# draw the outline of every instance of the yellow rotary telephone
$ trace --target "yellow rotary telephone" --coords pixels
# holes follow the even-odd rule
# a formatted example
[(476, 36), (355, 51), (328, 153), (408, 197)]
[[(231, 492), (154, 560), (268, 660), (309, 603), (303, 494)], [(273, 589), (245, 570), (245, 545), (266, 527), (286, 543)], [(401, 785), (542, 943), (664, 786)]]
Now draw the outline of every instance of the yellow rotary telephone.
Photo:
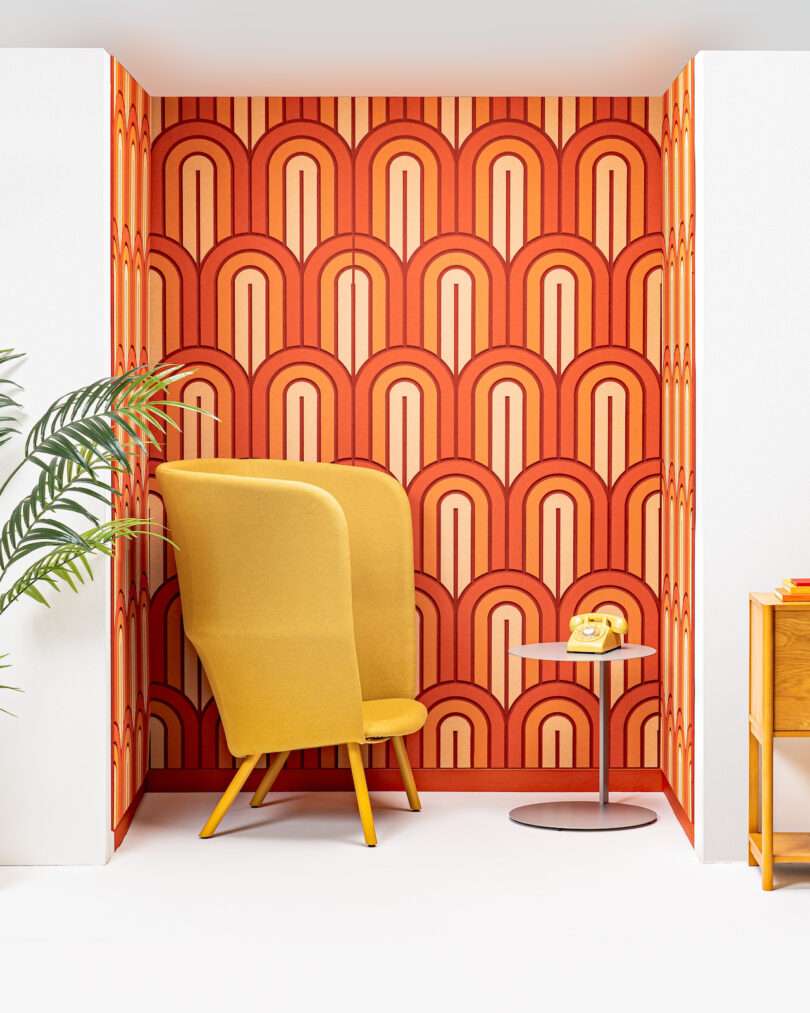
[(627, 623), (624, 617), (606, 613), (589, 613), (573, 616), (570, 620), (569, 626), (571, 634), (567, 644), (567, 651), (572, 652), (603, 654), (622, 646), (621, 635), (627, 632)]

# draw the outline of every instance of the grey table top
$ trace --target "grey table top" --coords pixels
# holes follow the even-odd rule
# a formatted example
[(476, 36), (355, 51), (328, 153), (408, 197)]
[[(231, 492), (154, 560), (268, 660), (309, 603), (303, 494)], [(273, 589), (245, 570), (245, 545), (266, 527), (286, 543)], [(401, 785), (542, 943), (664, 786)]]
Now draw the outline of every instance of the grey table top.
[(603, 654), (598, 654), (579, 652), (567, 652), (566, 647), (566, 642), (550, 642), (546, 643), (528, 644), (510, 648), (509, 654), (526, 659), (562, 662), (577, 662), (626, 661), (646, 657), (656, 653), (656, 649), (646, 645), (628, 644)]

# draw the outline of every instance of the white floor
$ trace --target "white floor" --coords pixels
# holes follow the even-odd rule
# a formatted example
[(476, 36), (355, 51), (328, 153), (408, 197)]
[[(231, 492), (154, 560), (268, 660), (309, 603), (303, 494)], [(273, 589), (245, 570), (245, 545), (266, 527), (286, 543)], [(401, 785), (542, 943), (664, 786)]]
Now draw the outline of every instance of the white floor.
[(81, 1010), (191, 1010), (209, 1009), (337, 1010), (370, 1006), (423, 1011), (566, 1008), (705, 1009), (713, 996), (725, 1006), (734, 998), (745, 1008), (777, 988), (805, 1003), (810, 933), (810, 874), (780, 868), (774, 893), (760, 891), (758, 871), (742, 865), (700, 866), (662, 796), (615, 796), (656, 808), (660, 822), (644, 829), (600, 834), (553, 833), (519, 826), (506, 819), (510, 807), (538, 799), (538, 795), (423, 793), (423, 813), (409, 813), (402, 794), (377, 793), (374, 798), (379, 847), (364, 848), (352, 797), (342, 793), (273, 795), (264, 809), (251, 810), (243, 793), (214, 839), (201, 841), (195, 836), (214, 800), (214, 795), (147, 795), (126, 840), (107, 868), (0, 868), (0, 1002), (9, 1010), (57, 1009), (67, 997), (82, 997)]

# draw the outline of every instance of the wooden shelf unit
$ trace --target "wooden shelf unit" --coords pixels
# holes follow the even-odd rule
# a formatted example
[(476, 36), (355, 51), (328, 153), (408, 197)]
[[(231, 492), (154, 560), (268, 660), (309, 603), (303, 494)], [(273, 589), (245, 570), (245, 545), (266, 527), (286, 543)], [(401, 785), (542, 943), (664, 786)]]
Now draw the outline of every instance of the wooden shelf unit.
[(773, 833), (773, 739), (780, 737), (810, 737), (810, 603), (782, 603), (774, 593), (750, 593), (749, 600), (749, 820), (748, 855), (749, 865), (760, 865), (763, 890), (773, 890), (773, 863), (810, 864), (810, 833)]

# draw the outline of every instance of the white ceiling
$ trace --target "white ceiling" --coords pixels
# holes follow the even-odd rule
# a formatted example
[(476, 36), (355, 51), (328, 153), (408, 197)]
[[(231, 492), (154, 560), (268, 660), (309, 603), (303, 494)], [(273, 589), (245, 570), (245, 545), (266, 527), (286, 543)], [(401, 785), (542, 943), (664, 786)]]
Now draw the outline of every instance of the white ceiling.
[(701, 49), (810, 49), (810, 4), (805, 0), (491, 0), (187, 0), (28, 0), (23, 4), (0, 0), (0, 38), (5, 46), (85, 46), (106, 48), (120, 59), (153, 95), (315, 94), (548, 94), (660, 94), (689, 57)]

